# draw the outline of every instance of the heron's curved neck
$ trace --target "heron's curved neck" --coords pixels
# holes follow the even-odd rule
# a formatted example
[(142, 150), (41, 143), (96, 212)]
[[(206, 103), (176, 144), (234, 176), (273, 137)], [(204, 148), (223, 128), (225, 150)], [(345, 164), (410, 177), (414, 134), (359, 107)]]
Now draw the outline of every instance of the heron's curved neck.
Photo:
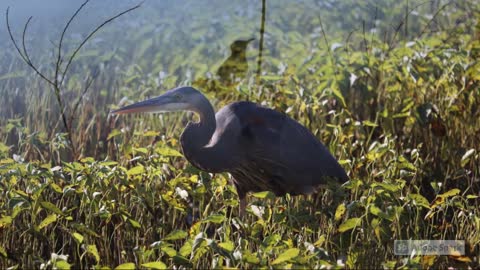
[(205, 97), (195, 110), (195, 112), (199, 114), (200, 118), (200, 122), (190, 122), (187, 126), (182, 134), (181, 139), (182, 149), (186, 158), (190, 162), (196, 167), (202, 170), (210, 172), (221, 172), (225, 171), (225, 163), (221, 161), (225, 158), (225, 152), (222, 150), (220, 145), (214, 145), (210, 146), (209, 143), (215, 131), (216, 127), (215, 111), (209, 101)]

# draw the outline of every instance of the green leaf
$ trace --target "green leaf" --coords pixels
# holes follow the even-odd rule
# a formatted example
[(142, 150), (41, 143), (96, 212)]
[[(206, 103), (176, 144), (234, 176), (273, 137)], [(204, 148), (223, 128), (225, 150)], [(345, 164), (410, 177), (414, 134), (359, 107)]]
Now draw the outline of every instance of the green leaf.
[(10, 216), (2, 216), (4, 217), (0, 218), (0, 228), (6, 227), (6, 226), (11, 224), (12, 222), (12, 217)]
[(185, 241), (185, 244), (180, 248), (179, 252), (181, 256), (185, 257), (191, 254), (192, 250), (192, 243), (189, 241)]
[(378, 125), (375, 123), (368, 120), (364, 120), (363, 122), (362, 120), (362, 124), (365, 126), (373, 127), (377, 127)]
[(97, 263), (100, 261), (100, 257), (98, 251), (98, 250), (95, 244), (91, 245), (88, 245), (87, 248), (87, 253), (88, 253), (94, 256)]
[(160, 133), (161, 132), (153, 131), (148, 131), (141, 134), (143, 135), (141, 136), (146, 137), (154, 137), (159, 135)]
[(66, 261), (62, 260), (59, 260), (55, 262), (55, 265), (56, 269), (67, 269), (65, 270), (71, 269), (71, 265)]
[(117, 129), (113, 129), (109, 134), (107, 138), (107, 140), (110, 140), (112, 138), (122, 134), (122, 132), (121, 131)]
[(5, 144), (0, 142), (0, 153), (8, 153), (8, 152), (10, 148), (11, 147), (6, 146)]
[(127, 173), (128, 176), (132, 176), (136, 175), (141, 174), (145, 171), (143, 166), (141, 165), (137, 165), (139, 166), (136, 166), (128, 170)]
[(343, 232), (348, 231), (360, 225), (361, 223), (361, 218), (351, 218), (347, 220), (339, 226), (338, 231), (342, 233)]
[(126, 263), (121, 264), (114, 268), (116, 270), (135, 270), (136, 268), (135, 264), (130, 262)]
[(452, 189), (442, 194), (438, 195), (440, 197), (447, 198), (452, 197), (459, 194), (460, 192), (460, 190), (456, 188), (454, 189)]
[(6, 258), (8, 255), (4, 247), (0, 246), (0, 254), (1, 256)]
[(186, 239), (184, 238), (188, 237), (188, 233), (182, 230), (175, 230), (167, 235), (163, 240), (168, 241), (173, 240)]
[(170, 148), (166, 146), (161, 146), (163, 147), (157, 147), (156, 150), (157, 153), (163, 156), (169, 156), (178, 157), (182, 157), (183, 155), (181, 153), (174, 149)]
[(141, 228), (141, 224), (135, 220), (130, 218), (128, 220), (130, 224), (131, 224), (133, 228), (139, 229)]
[(167, 268), (166, 264), (160, 261), (155, 261), (157, 262), (150, 262), (142, 264), (141, 266), (153, 269), (167, 269)]
[(39, 230), (43, 228), (56, 221), (57, 219), (57, 215), (55, 214), (50, 214), (43, 220), (41, 222), (38, 226), (38, 230)]
[(63, 192), (63, 189), (59, 186), (56, 184), (52, 182), (52, 183), (49, 184), (52, 189), (56, 192), (60, 194), (64, 193)]
[(248, 263), (251, 264), (259, 264), (260, 262), (260, 260), (256, 255), (249, 252), (246, 254), (242, 255), (242, 260), (243, 260)]
[(331, 87), (331, 90), (334, 96), (340, 100), (344, 108), (345, 106), (346, 108), (346, 103), (344, 98), (338, 86), (336, 81), (334, 81)]
[(271, 264), (274, 265), (282, 263), (292, 259), (298, 256), (300, 252), (301, 251), (297, 248), (292, 248), (287, 250), (278, 256)]
[(52, 203), (47, 201), (44, 201), (40, 202), (40, 204), (43, 208), (49, 210), (54, 213), (59, 215), (63, 215), (63, 213), (57, 206)]
[(79, 234), (81, 233), (73, 232), (72, 235), (75, 240), (78, 243), (76, 244), (80, 244), (82, 243), (84, 239), (83, 235)]
[(173, 248), (168, 246), (164, 246), (160, 248), (162, 249), (161, 250), (166, 253), (169, 257), (173, 257), (177, 255), (177, 251)]
[(271, 191), (262, 191), (264, 192), (260, 192), (254, 193), (251, 195), (257, 198), (263, 199), (267, 198), (271, 199), (275, 198), (274, 192), (273, 194)]
[(335, 221), (337, 221), (341, 220), (344, 215), (346, 211), (346, 207), (343, 203), (339, 205), (336, 210), (335, 215)]
[(430, 205), (427, 199), (423, 196), (419, 194), (409, 194), (408, 197), (412, 200), (418, 205), (424, 207), (428, 209), (430, 209)]
[(223, 242), (218, 244), (218, 246), (225, 250), (229, 252), (233, 252), (234, 248), (234, 244), (230, 241), (226, 242)]
[(223, 222), (225, 218), (225, 216), (220, 214), (213, 214), (209, 216), (204, 220), (201, 222), (205, 223), (209, 223), (207, 222), (218, 224)]

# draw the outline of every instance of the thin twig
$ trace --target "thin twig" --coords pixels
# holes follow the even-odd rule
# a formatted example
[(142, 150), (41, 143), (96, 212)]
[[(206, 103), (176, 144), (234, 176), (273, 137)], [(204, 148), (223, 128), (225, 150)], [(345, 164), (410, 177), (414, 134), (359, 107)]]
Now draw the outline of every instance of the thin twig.
[(24, 26), (23, 32), (22, 35), (22, 45), (24, 54), (30, 64), (32, 64), (32, 62), (29, 56), (28, 52), (26, 48), (26, 44), (25, 40), (26, 34), (28, 27), (28, 26), (31, 21), (33, 17), (31, 16), (30, 16)]
[(433, 16), (431, 20), (428, 21), (428, 22), (422, 31), (417, 37), (417, 38), (421, 38), (425, 33), (427, 28), (429, 27), (431, 23), (439, 14), (439, 13), (449, 5), (453, 3), (450, 1), (445, 4), (440, 8), (439, 8)]
[(401, 21), (399, 25), (395, 28), (394, 35), (392, 38), (390, 44), (389, 42), (389, 47), (392, 48), (393, 48), (393, 43), (397, 35), (400, 31), (401, 27), (405, 24), (405, 20), (409, 15), (410, 14), (414, 11), (421, 6), (426, 4), (432, 1), (430, 1), (430, 0), (429, 1), (425, 1), (415, 6), (411, 9), (409, 10), (405, 16), (405, 19)]
[(58, 76), (58, 72), (60, 71), (60, 67), (62, 63), (63, 59), (62, 58), (62, 51), (61, 51), (64, 38), (65, 35), (70, 25), (74, 19), (83, 8), (90, 0), (86, 0), (75, 12), (70, 18), (66, 25), (65, 26), (62, 32), (59, 42), (57, 57), (55, 72), (55, 80), (57, 80)]
[(118, 14), (108, 19), (98, 26), (83, 40), (70, 57), (66, 66), (63, 72), (62, 77), (60, 84), (62, 84), (64, 80), (65, 76), (65, 75), (68, 71), (70, 65), (77, 54), (78, 52), (92, 36), (104, 26), (119, 17), (138, 8), (142, 5), (143, 1), (141, 3)]
[(331, 50), (331, 48), (328, 41), (325, 30), (324, 29), (321, 17), (319, 17), (320, 30), (321, 30), (326, 46), (327, 52), (331, 58), (332, 61), (335, 74), (335, 81), (337, 78), (338, 73), (336, 65), (336, 61)]
[(94, 74), (89, 77), (91, 78), (87, 78), (86, 86), (85, 87), (77, 101), (74, 106), (71, 114), (73, 119), (73, 116), (78, 108), (83, 98), (87, 92), (98, 75), (99, 73), (98, 69), (96, 70), (95, 70)]

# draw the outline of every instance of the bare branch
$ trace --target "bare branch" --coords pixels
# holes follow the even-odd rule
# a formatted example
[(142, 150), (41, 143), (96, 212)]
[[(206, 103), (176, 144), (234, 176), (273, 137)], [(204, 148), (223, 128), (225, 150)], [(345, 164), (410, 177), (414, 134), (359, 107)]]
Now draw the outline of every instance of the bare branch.
[(59, 41), (58, 51), (56, 64), (55, 73), (55, 80), (57, 80), (58, 76), (58, 72), (60, 71), (60, 67), (62, 63), (63, 59), (62, 60), (62, 55), (61, 51), (64, 38), (65, 35), (70, 25), (74, 19), (83, 8), (90, 0), (86, 0), (75, 12), (70, 18), (63, 30)]
[(137, 5), (122, 12), (121, 12), (114, 16), (106, 20), (101, 24), (94, 29), (80, 44), (75, 50), (72, 55), (71, 55), (65, 68), (62, 75), (62, 80), (61, 78), (60, 84), (62, 84), (66, 74), (70, 66), (70, 65), (78, 52), (93, 35), (103, 27), (107, 24), (111, 22), (121, 16), (138, 8), (142, 5), (143, 1)]
[(450, 5), (453, 3), (450, 1), (448, 2), (438, 9), (432, 17), (425, 26), (421, 33), (417, 36), (417, 38), (421, 38), (426, 32), (427, 29), (440, 13), (443, 10), (449, 5)]
[(27, 59), (26, 59), (16, 42), (15, 38), (13, 36), (9, 22), (9, 7), (7, 7), (6, 12), (6, 20), (7, 28), (10, 38), (12, 41), (17, 51), (22, 58), (26, 63), (28, 63)]
[(15, 39), (11, 30), (11, 28), (9, 20), (9, 8), (7, 8), (6, 13), (6, 19), (7, 29), (11, 40), (14, 45), (14, 46), (21, 57), (25, 63), (29, 66), (42, 78), (50, 84), (54, 86), (55, 86), (54, 82), (53, 81), (49, 79), (36, 68), (31, 61), (25, 46), (25, 35), (28, 25), (32, 18), (32, 17), (29, 18), (24, 28), (22, 40), (23, 49), (23, 53), (22, 51), (18, 45)]
[(31, 21), (33, 17), (31, 16), (30, 16), (24, 26), (24, 29), (22, 35), (22, 40), (23, 52), (27, 60), (29, 65), (33, 65), (28, 53), (27, 49), (26, 48), (26, 44), (25, 40), (26, 34), (28, 27), (28, 26)]

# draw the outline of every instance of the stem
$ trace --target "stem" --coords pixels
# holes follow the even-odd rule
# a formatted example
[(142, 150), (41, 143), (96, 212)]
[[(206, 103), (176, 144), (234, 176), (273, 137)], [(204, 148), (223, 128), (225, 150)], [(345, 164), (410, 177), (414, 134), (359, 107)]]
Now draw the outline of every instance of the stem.
[(262, 15), (261, 20), (260, 35), (259, 48), (259, 52), (257, 64), (257, 73), (256, 71), (257, 77), (257, 85), (260, 81), (261, 69), (262, 64), (263, 48), (264, 37), (265, 27), (266, 4), (266, 0), (262, 0)]

